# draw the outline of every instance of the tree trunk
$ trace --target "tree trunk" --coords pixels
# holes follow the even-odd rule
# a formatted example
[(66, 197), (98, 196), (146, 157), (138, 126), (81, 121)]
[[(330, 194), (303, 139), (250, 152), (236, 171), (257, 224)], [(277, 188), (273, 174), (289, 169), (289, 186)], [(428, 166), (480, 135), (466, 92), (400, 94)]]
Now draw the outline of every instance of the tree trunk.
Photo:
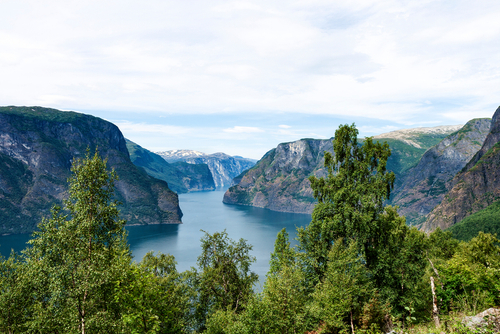
[(431, 275), (430, 279), (431, 283), (431, 287), (433, 299), (433, 310), (432, 312), (435, 325), (436, 329), (440, 327), (440, 323), (438, 313), (437, 300), (435, 292), (434, 278)]
[(352, 309), (350, 312), (350, 321), (352, 333), (353, 334), (355, 333), (354, 329), (353, 320), (352, 313)]

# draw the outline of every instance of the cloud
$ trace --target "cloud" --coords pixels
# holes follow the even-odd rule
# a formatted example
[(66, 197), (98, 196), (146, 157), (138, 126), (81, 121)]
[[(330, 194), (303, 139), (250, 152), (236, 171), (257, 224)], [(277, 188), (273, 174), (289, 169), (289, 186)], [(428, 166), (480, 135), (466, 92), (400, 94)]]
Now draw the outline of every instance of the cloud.
[[(151, 0), (146, 5), (133, 1), (37, 2), (20, 0), (5, 2), (0, 13), (0, 67), (2, 71), (0, 98), (4, 104), (41, 105), (63, 109), (143, 113), (149, 115), (175, 114), (260, 113), (307, 113), (311, 115), (334, 115), (353, 118), (366, 117), (398, 122), (403, 125), (441, 122), (455, 111), (472, 110), (491, 112), (498, 106), (500, 93), (500, 43), (499, 2), (435, 1), (408, 2), (363, 0), (344, 2), (319, 0), (311, 1), (195, 1)], [(455, 100), (458, 104), (442, 105), (441, 100)]]
[(193, 128), (177, 126), (172, 126), (168, 125), (158, 124), (136, 123), (128, 121), (114, 121), (113, 123), (119, 127), (122, 132), (129, 135), (138, 134), (148, 134), (152, 136), (158, 135), (179, 136), (191, 134), (194, 130)]
[(292, 127), (288, 125), (287, 125), (280, 125), (277, 127), (284, 129), (288, 129)]
[(229, 133), (258, 133), (263, 132), (265, 131), (261, 129), (256, 127), (235, 126), (234, 126), (233, 128), (229, 128), (223, 129), (224, 132)]

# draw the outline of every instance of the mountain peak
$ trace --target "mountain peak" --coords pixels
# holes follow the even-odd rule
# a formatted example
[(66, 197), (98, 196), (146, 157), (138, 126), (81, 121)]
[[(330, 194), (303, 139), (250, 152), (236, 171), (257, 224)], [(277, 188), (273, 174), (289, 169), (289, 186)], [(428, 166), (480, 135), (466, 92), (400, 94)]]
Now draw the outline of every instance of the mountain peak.
[(409, 145), (413, 146), (417, 148), (422, 148), (421, 143), (419, 143), (418, 138), (421, 135), (437, 135), (450, 134), (461, 129), (464, 125), (443, 125), (445, 126), (427, 127), (423, 127), (407, 129), (397, 130), (386, 133), (381, 134), (373, 137), (373, 139), (394, 139), (402, 141)]

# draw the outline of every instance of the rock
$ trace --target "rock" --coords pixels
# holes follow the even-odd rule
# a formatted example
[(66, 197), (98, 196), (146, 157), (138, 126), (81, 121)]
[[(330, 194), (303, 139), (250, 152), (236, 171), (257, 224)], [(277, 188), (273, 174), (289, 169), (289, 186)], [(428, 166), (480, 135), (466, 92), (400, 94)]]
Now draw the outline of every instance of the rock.
[(465, 166), (481, 147), (489, 131), (491, 119), (473, 119), (457, 131), (449, 135), (438, 144), (426, 151), (416, 166), (409, 169), (403, 182), (396, 187), (391, 198), (391, 204), (399, 207), (398, 213), (405, 216), (409, 225), (421, 224), (434, 207), (440, 203), (451, 186), (451, 181), (456, 174), (465, 167)]
[(485, 333), (488, 331), (489, 333), (493, 332), (496, 333), (500, 332), (500, 309), (490, 308), (474, 316), (468, 316), (463, 318), (462, 324), (474, 331), (474, 332)]

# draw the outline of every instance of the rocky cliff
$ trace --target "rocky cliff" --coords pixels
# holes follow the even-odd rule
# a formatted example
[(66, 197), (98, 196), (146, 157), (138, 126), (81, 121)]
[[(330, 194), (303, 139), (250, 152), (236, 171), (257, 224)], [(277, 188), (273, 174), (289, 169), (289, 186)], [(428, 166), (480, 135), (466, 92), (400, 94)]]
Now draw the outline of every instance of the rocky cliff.
[(206, 164), (191, 164), (179, 161), (174, 163), (169, 163), (160, 156), (143, 148), (127, 139), (126, 141), (131, 160), (135, 165), (142, 168), (151, 176), (167, 182), (170, 189), (179, 194), (195, 191), (208, 191), (215, 190), (215, 184), (210, 170)]
[[(230, 188), (225, 194), (223, 201), (228, 204), (250, 205), (278, 211), (304, 213), (311, 213), (314, 207), (315, 202), (308, 178), (311, 174), (319, 177), (327, 175), (324, 166), (324, 151), (333, 152), (332, 140), (303, 139), (295, 142), (280, 144), (277, 148), (270, 151), (251, 169), (244, 175), (238, 177), (240, 183)], [(392, 154), (388, 162), (388, 169), (395, 172), (397, 179), (403, 178), (407, 170), (417, 163), (426, 150), (439, 142), (458, 127), (455, 126), (437, 130), (435, 128), (419, 129), (406, 133), (395, 135), (395, 133), (386, 134), (387, 138), (380, 136), (378, 140), (387, 141), (391, 148)]]
[(500, 163), (500, 106), (494, 114), (491, 123), (490, 130), (481, 148), (460, 173), (455, 176), (451, 182), (451, 188), (444, 197), (441, 203), (435, 207), (421, 227), (423, 231), (431, 231), (438, 227), (444, 229), (453, 225), (475, 212), (485, 208), (496, 200), (500, 198), (500, 170), (498, 167)]
[(433, 208), (440, 203), (451, 186), (451, 180), (470, 160), (481, 147), (489, 131), (491, 119), (473, 119), (460, 129), (444, 139), (438, 144), (426, 151), (419, 161), (417, 165), (407, 170), (403, 179), (394, 189), (390, 204), (399, 206), (399, 214), (406, 216), (407, 224), (414, 225), (421, 224)]
[(70, 175), (71, 162), (76, 157), (81, 157), (89, 147), (92, 152), (97, 147), (100, 155), (108, 159), (108, 166), (115, 169), (120, 179), (116, 183), (115, 198), (123, 203), (120, 207), (122, 218), (127, 220), (129, 224), (180, 223), (182, 214), (178, 204), (177, 195), (170, 190), (165, 182), (148, 176), (144, 171), (134, 166), (130, 160), (124, 137), (115, 125), (93, 116), (38, 107), (0, 107), (0, 234), (32, 232), (41, 219), (49, 216), (51, 207), (55, 204), (61, 205), (63, 199), (67, 198), (67, 180)]
[(226, 188), (232, 185), (232, 180), (246, 170), (254, 166), (256, 161), (240, 157), (234, 157), (223, 153), (205, 154), (201, 152), (186, 150), (170, 150), (172, 151), (156, 152), (168, 162), (186, 162), (192, 164), (206, 164), (210, 170), (217, 189), (221, 189)]
[(226, 191), (222, 202), (229, 204), (247, 205), (270, 209), (276, 211), (303, 213), (310, 213), (314, 207), (315, 201), (308, 177), (314, 175), (321, 177), (327, 175), (324, 166), (324, 151), (333, 151), (333, 146), (331, 140), (302, 139), (294, 142), (280, 144), (274, 149), (270, 151), (251, 169), (242, 177), (238, 185), (233, 186)]

